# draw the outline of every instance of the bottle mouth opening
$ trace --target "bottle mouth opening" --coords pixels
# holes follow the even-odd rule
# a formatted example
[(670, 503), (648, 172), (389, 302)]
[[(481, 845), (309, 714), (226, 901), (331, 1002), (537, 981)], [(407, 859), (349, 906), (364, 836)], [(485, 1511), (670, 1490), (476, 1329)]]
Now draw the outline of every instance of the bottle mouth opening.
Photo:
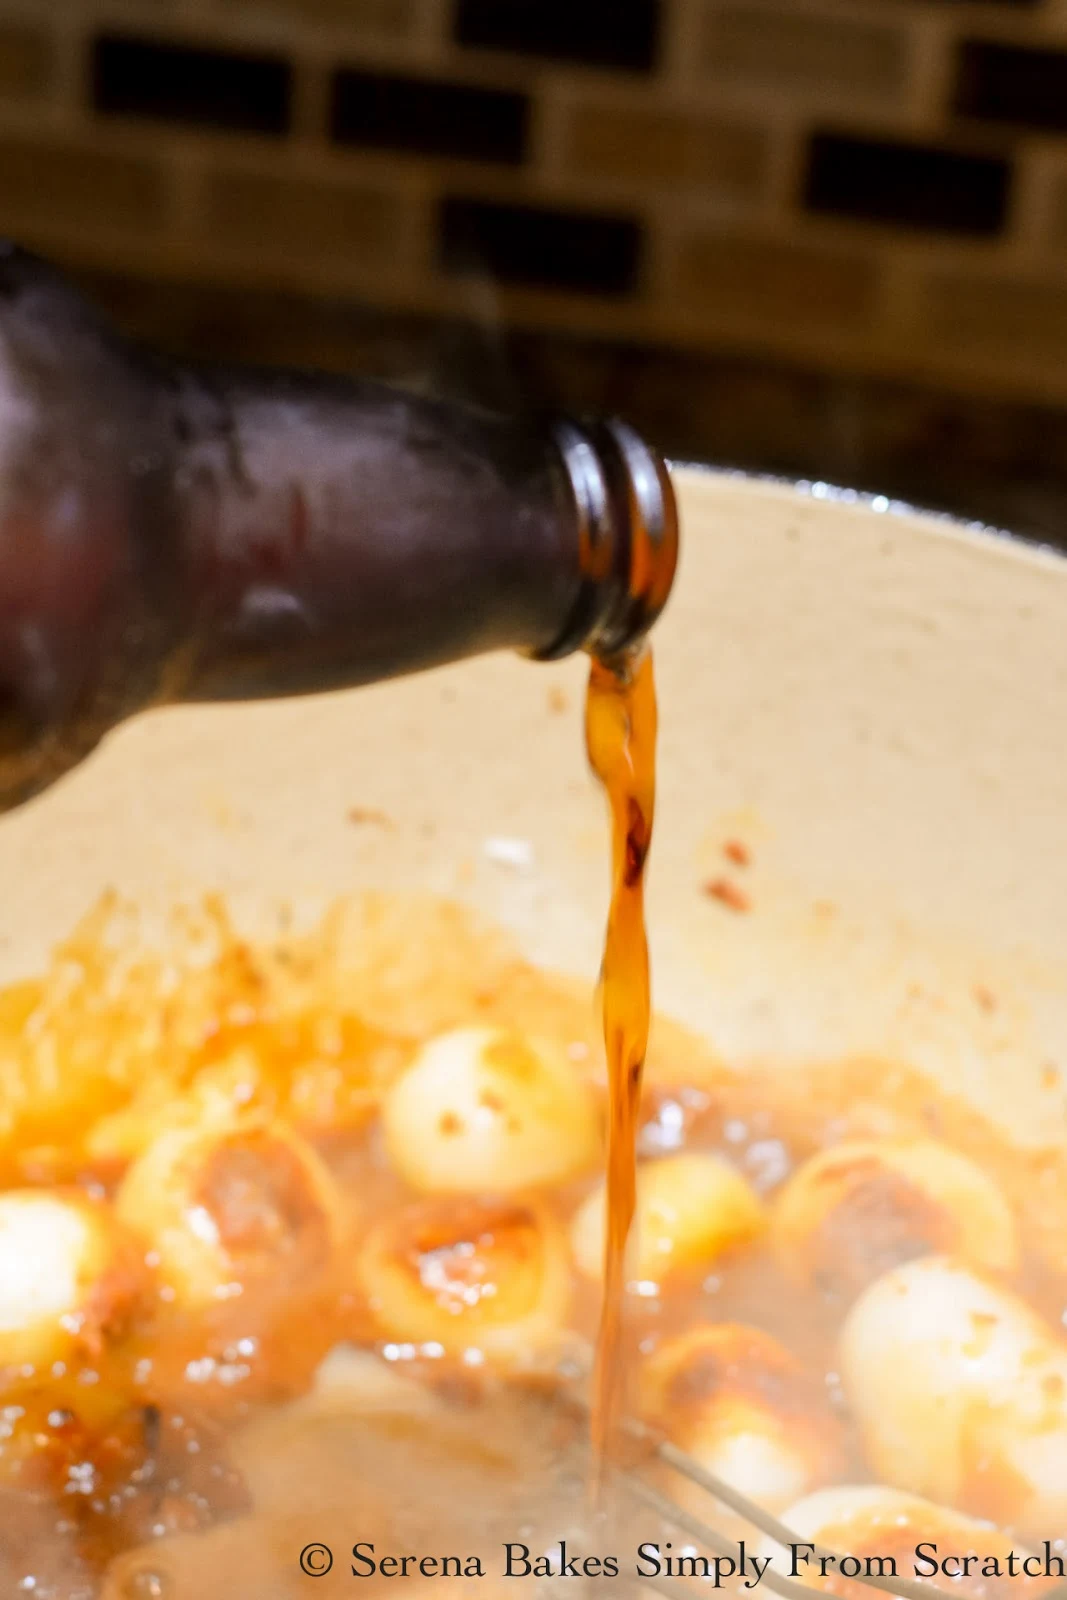
[(662, 611), (670, 595), (678, 562), (679, 522), (676, 497), (665, 461), (632, 428), (618, 420), (582, 425), (565, 419), (554, 426), (553, 435), (568, 475), (577, 511), (580, 591), (565, 628), (554, 645), (539, 654), (539, 659), (557, 659), (581, 648), (605, 662), (635, 651)]

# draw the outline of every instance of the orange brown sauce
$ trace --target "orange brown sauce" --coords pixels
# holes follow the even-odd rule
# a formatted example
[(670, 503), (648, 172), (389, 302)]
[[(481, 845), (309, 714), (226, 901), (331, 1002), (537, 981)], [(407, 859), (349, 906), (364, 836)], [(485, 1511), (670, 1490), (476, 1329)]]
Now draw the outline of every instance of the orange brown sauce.
[[(361, 1274), (362, 1251), (379, 1250), (403, 1289), (439, 1289), (440, 1327), (449, 1327), (448, 1302), (491, 1299), (499, 1260), (521, 1263), (505, 1290), (520, 1317), (528, 1311), (545, 1246), (533, 1219), (547, 1217), (559, 1241), (601, 1170), (525, 1195), (421, 1196), (389, 1166), (377, 1117), (382, 1098), (425, 1040), (457, 1025), (497, 1024), (557, 1041), (598, 1100), (606, 1136), (616, 1082), (615, 1129), (625, 1128), (643, 1045), (638, 1014), (609, 1018), (613, 1079), (585, 985), (535, 970), (500, 936), (449, 904), (373, 899), (336, 910), (319, 928), (251, 944), (214, 903), (194, 912), (157, 951), (108, 903), (67, 942), (44, 975), (0, 992), (0, 1169), (5, 1187), (69, 1184), (108, 1207), (131, 1162), (166, 1128), (202, 1125), (213, 1116), (273, 1117), (310, 1143), (342, 1195), (342, 1232), (325, 1233), (284, 1163), (264, 1182), (251, 1146), (237, 1166), (213, 1170), (203, 1200), (236, 1255), (272, 1250), (281, 1237), (300, 1271), (251, 1276), (238, 1292), (196, 1311), (165, 1297), (151, 1261), (138, 1260), (100, 1309), (99, 1333), (61, 1367), (0, 1376), (0, 1593), (30, 1574), (50, 1600), (90, 1594), (117, 1553), (171, 1532), (207, 1529), (246, 1510), (250, 1492), (230, 1453), (234, 1430), (280, 1402), (306, 1392), (319, 1362), (341, 1340), (373, 1349), (398, 1342)], [(805, 1157), (845, 1137), (934, 1135), (975, 1160), (1000, 1185), (1018, 1221), (1026, 1252), (1013, 1286), (1055, 1323), (1067, 1304), (1067, 1158), (1061, 1149), (1017, 1151), (977, 1114), (904, 1065), (868, 1060), (734, 1071), (683, 1027), (655, 1018), (634, 1134), (641, 1158), (682, 1150), (717, 1152), (745, 1173), (760, 1194), (771, 1197)], [(870, 1476), (834, 1381), (835, 1341), (847, 1299), (840, 1283), (816, 1289), (789, 1279), (762, 1240), (668, 1279), (654, 1296), (627, 1295), (627, 1316), (613, 1330), (612, 1371), (644, 1369), (667, 1339), (704, 1323), (744, 1325), (781, 1342), (790, 1358), (740, 1373), (742, 1395), (780, 1407), (786, 1421), (825, 1421), (833, 1477), (862, 1483)], [(899, 1260), (910, 1236), (929, 1241), (929, 1219), (905, 1195), (872, 1186), (855, 1226), (874, 1255)], [(567, 1327), (591, 1342), (600, 1322), (601, 1288), (564, 1266)], [(975, 1461), (987, 1515), (1010, 1520), (1013, 1490), (1003, 1463)], [(722, 1364), (710, 1360), (667, 1386), (667, 1413), (722, 1382)], [(436, 1379), (450, 1370), (437, 1332), (412, 1338), (399, 1358)], [(615, 862), (628, 893), (625, 848)], [(605, 963), (606, 1004), (616, 968)]]

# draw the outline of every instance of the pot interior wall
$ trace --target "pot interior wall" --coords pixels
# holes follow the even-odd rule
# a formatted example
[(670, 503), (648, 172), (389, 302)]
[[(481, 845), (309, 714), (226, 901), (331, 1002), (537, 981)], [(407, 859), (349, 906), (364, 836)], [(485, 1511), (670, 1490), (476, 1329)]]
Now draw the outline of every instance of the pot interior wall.
[[(686, 544), (675, 596), (656, 636), (662, 763), (649, 904), (656, 1004), (700, 1028), (730, 1058), (800, 1062), (849, 1052), (913, 1061), (999, 1116), (1018, 1138), (1046, 1139), (1062, 1117), (1067, 1066), (1067, 883), (1067, 563), (1047, 553), (943, 522), (690, 469), (678, 470)], [(37, 802), (0, 822), (0, 978), (31, 971), (105, 888), (115, 888), (152, 914), (202, 888), (222, 889), (251, 929), (271, 927), (282, 904), (308, 917), (337, 896), (368, 888), (448, 895), (512, 929), (525, 951), (546, 965), (595, 978), (606, 898), (606, 822), (581, 746), (582, 661), (547, 667), (497, 657), (350, 694), (251, 707), (166, 709), (121, 729), (82, 770)], [(742, 885), (751, 909), (732, 911), (703, 887), (723, 875)], [(733, 838), (750, 846), (752, 866), (732, 867), (722, 849)]]

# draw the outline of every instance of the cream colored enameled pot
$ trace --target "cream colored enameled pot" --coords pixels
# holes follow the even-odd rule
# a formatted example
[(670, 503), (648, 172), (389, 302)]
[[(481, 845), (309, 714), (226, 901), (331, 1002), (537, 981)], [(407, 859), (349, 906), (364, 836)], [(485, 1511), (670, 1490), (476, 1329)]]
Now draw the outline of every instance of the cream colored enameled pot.
[[(649, 902), (656, 1005), (699, 1027), (730, 1059), (799, 1061), (856, 1051), (908, 1059), (966, 1093), (1020, 1139), (1058, 1139), (1064, 1120), (1067, 1046), (1067, 561), (997, 536), (886, 506), (689, 469), (677, 470), (684, 522), (683, 564), (669, 610), (655, 635), (661, 712), (660, 789)], [(309, 916), (336, 896), (367, 887), (432, 891), (465, 901), (512, 929), (529, 955), (550, 966), (595, 978), (606, 904), (606, 818), (584, 760), (581, 725), (585, 664), (577, 658), (552, 668), (496, 657), (353, 693), (263, 706), (162, 710), (124, 728), (81, 770), (33, 805), (0, 821), (0, 979), (33, 970), (107, 886), (154, 910), (202, 888), (223, 889), (249, 927), (270, 926), (282, 902)], [(733, 836), (751, 845), (750, 912), (737, 913), (701, 891)], [(393, 828), (353, 825), (352, 808), (385, 812)]]

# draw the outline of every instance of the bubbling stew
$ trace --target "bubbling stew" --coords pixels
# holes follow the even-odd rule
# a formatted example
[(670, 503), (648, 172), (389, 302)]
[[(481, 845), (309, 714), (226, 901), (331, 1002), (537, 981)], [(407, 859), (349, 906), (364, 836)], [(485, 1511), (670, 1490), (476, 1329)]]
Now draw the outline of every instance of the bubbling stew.
[[(371, 898), (336, 908), (321, 926), (250, 943), (211, 902), (153, 941), (118, 904), (107, 902), (60, 948), (46, 973), (0, 992), (0, 1594), (62, 1600), (286, 1599), (310, 1592), (297, 1558), (316, 1539), (345, 1553), (317, 1593), (351, 1592), (349, 1548), (360, 1539), (394, 1551), (464, 1550), (488, 1535), (536, 1544), (538, 1483), (553, 1510), (581, 1511), (580, 1438), (544, 1398), (589, 1358), (602, 1298), (608, 1086), (603, 1041), (586, 986), (533, 968), (497, 933), (444, 902)], [(863, 1061), (739, 1069), (668, 1018), (654, 1019), (637, 1125), (636, 1228), (617, 1355), (631, 1375), (629, 1405), (684, 1450), (809, 1538), (863, 1555), (933, 1543), (957, 1553), (1062, 1548), (1067, 1518), (1067, 1160), (1060, 1149), (1023, 1153), (903, 1064)], [(1041, 1589), (1043, 1579), (995, 1580), (972, 1571), (957, 1586), (975, 1596)], [(427, 1594), (498, 1593), (496, 1583), (418, 1578)], [(681, 1502), (695, 1492), (681, 1479), (664, 1485)]]

